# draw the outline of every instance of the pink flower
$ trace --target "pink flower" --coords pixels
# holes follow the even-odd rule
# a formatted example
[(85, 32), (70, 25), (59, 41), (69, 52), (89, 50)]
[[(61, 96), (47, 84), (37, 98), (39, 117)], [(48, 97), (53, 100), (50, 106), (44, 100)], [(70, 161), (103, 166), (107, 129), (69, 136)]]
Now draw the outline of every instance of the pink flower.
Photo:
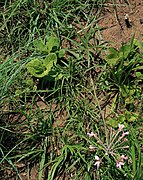
[(124, 163), (119, 161), (116, 161), (116, 166), (121, 169), (121, 166), (125, 164)]
[(124, 132), (124, 135), (128, 135), (129, 134), (128, 130), (127, 132)]
[(123, 161), (128, 159), (128, 156), (122, 155), (121, 156), (120, 161), (123, 162), (125, 162)]
[(123, 130), (122, 137), (122, 138), (130, 133), (128, 132), (124, 132)]
[(124, 127), (124, 125), (122, 124), (118, 124), (119, 129), (117, 130), (121, 131)]
[(96, 168), (99, 169), (100, 165), (101, 162), (99, 161), (97, 161), (93, 164), (98, 167)]
[(122, 131), (124, 132), (122, 134), (120, 138), (119, 136), (119, 140), (120, 140), (125, 137), (125, 136), (129, 134), (128, 130), (127, 132)]
[(101, 161), (99, 157), (96, 155), (95, 156), (96, 163), (95, 161), (94, 165), (97, 166), (97, 171), (99, 169)]
[(100, 159), (96, 154), (95, 156), (95, 160), (99, 161)]
[(95, 135), (92, 131), (91, 133), (87, 133), (88, 136), (90, 137), (94, 137)]
[(89, 148), (90, 150), (94, 150), (96, 148), (92, 145), (90, 145)]

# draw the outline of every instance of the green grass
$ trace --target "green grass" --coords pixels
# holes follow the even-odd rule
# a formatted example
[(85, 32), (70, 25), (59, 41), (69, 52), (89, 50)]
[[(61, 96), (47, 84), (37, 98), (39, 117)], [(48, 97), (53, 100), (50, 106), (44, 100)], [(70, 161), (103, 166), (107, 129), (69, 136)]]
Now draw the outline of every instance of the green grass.
[[(61, 178), (64, 179), (111, 179), (133, 179), (142, 180), (143, 160), (142, 156), (143, 150), (142, 146), (143, 144), (142, 125), (143, 121), (142, 114), (142, 90), (141, 86), (142, 80), (142, 44), (138, 44), (136, 48), (131, 49), (128, 55), (124, 56), (128, 49), (122, 52), (122, 57), (109, 57), (108, 44), (103, 41), (101, 30), (98, 26), (98, 22), (101, 17), (101, 12), (110, 4), (105, 0), (77, 1), (67, 0), (43, 1), (15, 0), (13, 1), (0, 1), (0, 48), (1, 52), (0, 61), (0, 147), (0, 175), (2, 179), (11, 178), (14, 173), (14, 178), (22, 179), (22, 171), (26, 172), (27, 179), (30, 179), (32, 167), (37, 164), (38, 175), (36, 178), (40, 180), (43, 177), (49, 180)], [(33, 46), (34, 41), (41, 38), (43, 40), (47, 39), (51, 35), (57, 36), (60, 40), (60, 49), (64, 48), (66, 52), (65, 56), (59, 60), (52, 66), (63, 76), (59, 79), (54, 78), (50, 81), (46, 76), (42, 78), (37, 78), (28, 73), (26, 66), (28, 62), (35, 58), (43, 58), (44, 54), (39, 54)], [(126, 141), (118, 143), (116, 143), (123, 133), (118, 131), (118, 123), (125, 125), (125, 132), (129, 132)], [(116, 167), (116, 160), (120, 161), (121, 155), (127, 155), (128, 157), (121, 169)], [(97, 169), (95, 155), (100, 158), (100, 167)], [(111, 1), (110, 5), (115, 9), (116, 5), (116, 1)], [(87, 135), (91, 132), (96, 133), (95, 138)], [(128, 62), (132, 61), (127, 66), (122, 62)], [(20, 164), (24, 164), (23, 169), (19, 168)], [(118, 62), (112, 64), (113, 59)], [(95, 147), (91, 151), (90, 145)], [(129, 146), (128, 150), (123, 146)], [(10, 175), (7, 174), (10, 168)], [(128, 70), (129, 74), (124, 73)], [(131, 79), (132, 74), (134, 78)]]

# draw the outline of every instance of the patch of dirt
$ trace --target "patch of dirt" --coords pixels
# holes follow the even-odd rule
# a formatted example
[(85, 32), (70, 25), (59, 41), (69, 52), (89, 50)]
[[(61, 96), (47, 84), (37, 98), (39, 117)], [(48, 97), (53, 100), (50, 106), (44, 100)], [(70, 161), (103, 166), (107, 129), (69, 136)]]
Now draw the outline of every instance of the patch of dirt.
[[(118, 47), (123, 43), (129, 42), (132, 38), (134, 34), (135, 36), (135, 38), (142, 42), (143, 38), (143, 1), (139, 0), (133, 0), (128, 4), (126, 3), (125, 5), (125, 1), (117, 0), (117, 2), (116, 11), (113, 7), (113, 6), (105, 8), (106, 10), (105, 14), (105, 18), (101, 19), (99, 22), (99, 27), (101, 28), (106, 27), (105, 29), (101, 31), (102, 36), (104, 41), (112, 42), (114, 47)], [(126, 19), (128, 15), (128, 20), (125, 20), (125, 17)], [(126, 21), (129, 21), (129, 25), (128, 27), (128, 22)]]
[[(23, 180), (37, 180), (38, 178), (38, 173), (39, 167), (40, 166), (36, 165), (32, 167), (25, 167), (28, 166), (22, 163), (18, 163), (20, 164), (16, 164), (16, 168), (18, 169), (20, 177), (19, 178), (17, 174), (12, 168), (8, 168), (2, 171), (0, 171), (0, 178), (4, 180), (14, 180), (18, 179), (19, 180), (21, 178)], [(29, 168), (29, 173), (27, 172), (28, 170)]]
[[(47, 119), (48, 114), (52, 111), (54, 115), (53, 126), (53, 128), (59, 128), (65, 126), (65, 121), (68, 117), (67, 113), (66, 112), (63, 106), (62, 108), (59, 104), (53, 103), (55, 102), (47, 104), (43, 97), (36, 96), (33, 102), (29, 101), (26, 105), (27, 114), (30, 116), (33, 115), (33, 118), (30, 123), (34, 126), (36, 126), (37, 122), (37, 112), (41, 112), (43, 116), (43, 119)], [(20, 137), (20, 134), (30, 132), (27, 126), (26, 119), (27, 117), (23, 114), (17, 112), (16, 113), (14, 109), (12, 110), (11, 111), (12, 106), (7, 104), (3, 107), (2, 108), (0, 112), (0, 121), (1, 125), (6, 126), (6, 124), (12, 125), (13, 127), (16, 123), (18, 125), (11, 130), (18, 132), (13, 134), (6, 132), (8, 133), (4, 135), (9, 137), (5, 138), (5, 146), (10, 148), (10, 149), (16, 145), (16, 143)], [(20, 176), (21, 176), (22, 180), (28, 180), (30, 177), (30, 180), (37, 180), (38, 178), (39, 164), (35, 165), (34, 164), (30, 165), (26, 162), (25, 163), (21, 162), (15, 164)], [(0, 167), (0, 179), (7, 180), (14, 180), (18, 178), (19, 180), (19, 178), (16, 172), (7, 163), (3, 163)], [(2, 133), (0, 130), (0, 134)]]

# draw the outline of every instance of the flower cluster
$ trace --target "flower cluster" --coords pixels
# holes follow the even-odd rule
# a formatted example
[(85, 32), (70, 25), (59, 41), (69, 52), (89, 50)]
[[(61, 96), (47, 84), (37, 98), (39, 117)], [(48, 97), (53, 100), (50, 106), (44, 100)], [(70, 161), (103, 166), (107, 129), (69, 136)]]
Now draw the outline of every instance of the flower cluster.
[(129, 158), (127, 156), (123, 155), (122, 154), (119, 161), (116, 161), (116, 166), (121, 169), (121, 166), (124, 165), (124, 160), (127, 160)]
[[(94, 146), (92, 143), (89, 147), (90, 150), (93, 151), (98, 147), (103, 153), (104, 151), (104, 155), (100, 159), (96, 154), (95, 157), (95, 161), (94, 165), (99, 169), (101, 163), (103, 158), (110, 155), (114, 159), (116, 163), (116, 167), (120, 168), (121, 169), (124, 164), (124, 161), (128, 159), (128, 157), (123, 154), (121, 155), (119, 155), (118, 150), (122, 150), (130, 147), (125, 145), (125, 143), (129, 140), (125, 137), (130, 133), (128, 131), (124, 132), (124, 125), (120, 124), (118, 124), (118, 130), (116, 131), (114, 131), (111, 127), (109, 131), (105, 133), (106, 137), (106, 142), (104, 142), (98, 137), (96, 133), (93, 132), (89, 133), (88, 131), (87, 135), (91, 138), (93, 137), (96, 142), (94, 142)], [(96, 143), (96, 147), (95, 145)]]

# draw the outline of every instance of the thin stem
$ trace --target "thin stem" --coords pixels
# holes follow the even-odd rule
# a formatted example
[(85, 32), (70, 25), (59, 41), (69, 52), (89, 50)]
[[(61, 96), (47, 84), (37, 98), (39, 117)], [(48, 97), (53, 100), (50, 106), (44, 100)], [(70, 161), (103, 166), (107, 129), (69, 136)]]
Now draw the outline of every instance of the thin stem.
[(99, 109), (101, 115), (104, 125), (105, 132), (106, 138), (106, 143), (108, 147), (108, 136), (107, 125), (105, 120), (102, 114), (102, 112), (98, 99), (96, 94), (96, 90), (92, 77), (91, 78), (91, 82), (93, 89), (95, 99), (97, 103), (97, 105)]
[(110, 149), (116, 138), (120, 132), (119, 129), (110, 143), (108, 149)]

